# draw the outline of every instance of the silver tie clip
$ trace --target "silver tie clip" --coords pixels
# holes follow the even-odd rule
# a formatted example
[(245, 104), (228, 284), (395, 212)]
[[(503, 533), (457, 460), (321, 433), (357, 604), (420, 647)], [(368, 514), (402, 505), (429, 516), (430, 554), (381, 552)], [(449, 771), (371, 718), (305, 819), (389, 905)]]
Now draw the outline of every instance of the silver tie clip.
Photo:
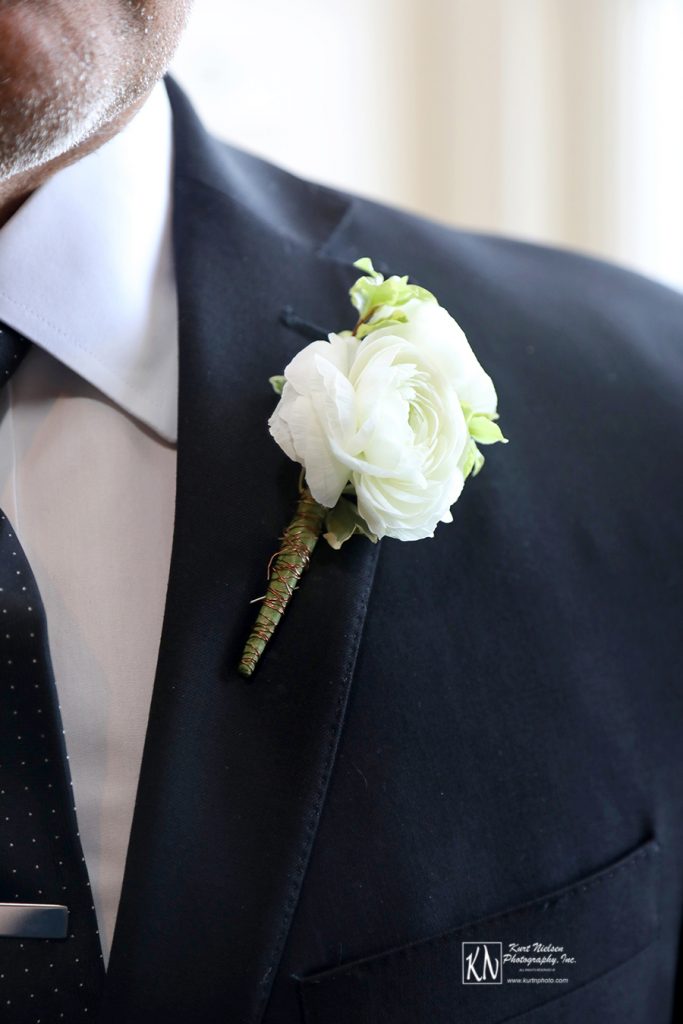
[(67, 936), (68, 916), (68, 908), (62, 905), (15, 903), (0, 903), (0, 937), (15, 938), (63, 939)]

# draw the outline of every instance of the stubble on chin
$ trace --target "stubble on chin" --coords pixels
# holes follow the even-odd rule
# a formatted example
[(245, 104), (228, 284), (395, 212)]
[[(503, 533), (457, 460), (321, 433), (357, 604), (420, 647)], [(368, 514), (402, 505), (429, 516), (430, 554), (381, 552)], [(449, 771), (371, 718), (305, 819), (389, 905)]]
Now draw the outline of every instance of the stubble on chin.
[[(97, 16), (93, 6), (48, 0), (41, 12), (26, 0), (0, 0), (0, 186), (13, 178), (36, 170), (92, 141), (88, 149), (96, 147), (98, 134), (108, 138), (107, 127), (125, 123), (127, 110), (132, 112), (160, 77), (172, 55), (178, 31), (168, 22), (159, 22), (130, 5), (136, 16), (116, 14)], [(75, 19), (76, 6), (86, 11), (84, 19)]]

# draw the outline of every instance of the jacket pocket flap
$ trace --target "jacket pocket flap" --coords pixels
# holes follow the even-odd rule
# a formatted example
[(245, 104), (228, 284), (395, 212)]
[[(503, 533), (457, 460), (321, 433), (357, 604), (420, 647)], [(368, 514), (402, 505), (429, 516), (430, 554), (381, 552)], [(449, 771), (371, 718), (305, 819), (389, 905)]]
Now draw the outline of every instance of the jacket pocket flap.
[(578, 988), (634, 956), (653, 940), (657, 924), (657, 893), (656, 874), (659, 846), (652, 838), (612, 865), (571, 885), (516, 908), (449, 932), (298, 979), (306, 1024), (458, 1024), (495, 1024)]

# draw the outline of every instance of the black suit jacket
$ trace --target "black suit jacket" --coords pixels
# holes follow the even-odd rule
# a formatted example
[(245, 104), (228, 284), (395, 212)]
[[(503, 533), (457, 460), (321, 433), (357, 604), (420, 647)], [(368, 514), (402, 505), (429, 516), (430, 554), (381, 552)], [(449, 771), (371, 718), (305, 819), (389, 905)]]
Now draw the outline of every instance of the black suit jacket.
[[(167, 608), (123, 892), (100, 1024), (496, 1024), (671, 1024), (682, 900), (681, 469), (683, 299), (680, 295), (619, 269), (568, 253), (459, 232), (303, 181), (210, 139), (171, 81), (176, 139), (174, 223), (181, 328), (177, 508)], [(271, 554), (294, 506), (298, 472), (270, 438), (265, 424), (275, 402), (267, 377), (279, 371), (306, 340), (280, 321), (285, 308), (328, 331), (349, 325), (353, 259), (366, 255), (430, 288), (460, 322), (497, 386), (508, 448), (489, 449), (485, 471), (467, 484), (452, 523), (421, 543), (351, 541), (338, 554), (322, 544), (251, 684), (235, 668)], [(573, 960), (558, 981), (521, 982), (519, 964), (505, 963), (502, 984), (463, 984), (463, 958), (481, 942), (562, 947)]]

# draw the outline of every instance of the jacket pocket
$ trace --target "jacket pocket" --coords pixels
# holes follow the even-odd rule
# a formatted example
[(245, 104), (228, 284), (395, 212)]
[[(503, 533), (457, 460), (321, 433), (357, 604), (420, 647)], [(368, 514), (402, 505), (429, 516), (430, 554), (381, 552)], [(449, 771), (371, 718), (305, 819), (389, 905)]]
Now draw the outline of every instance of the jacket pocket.
[[(613, 864), (569, 886), (502, 913), (420, 941), (298, 979), (305, 1024), (498, 1024), (584, 987), (634, 957), (653, 941), (657, 927), (657, 872), (659, 845), (651, 838)], [(584, 993), (579, 1016), (563, 1015), (556, 1020), (593, 1024)], [(599, 998), (601, 1009), (594, 1019), (604, 1022), (605, 992)], [(624, 972), (615, 972), (623, 998)]]

